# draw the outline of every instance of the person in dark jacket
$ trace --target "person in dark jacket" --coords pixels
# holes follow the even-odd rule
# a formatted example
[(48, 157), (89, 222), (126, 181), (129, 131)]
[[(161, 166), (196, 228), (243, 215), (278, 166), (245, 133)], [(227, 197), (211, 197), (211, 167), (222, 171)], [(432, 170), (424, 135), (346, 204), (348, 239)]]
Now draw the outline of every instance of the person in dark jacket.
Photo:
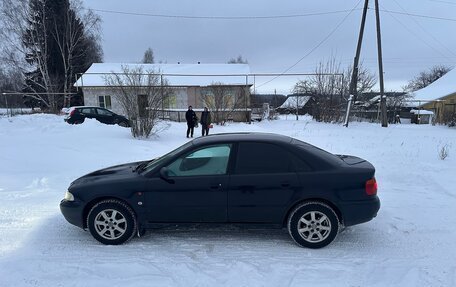
[(201, 115), (201, 119), (200, 121), (202, 128), (202, 136), (208, 135), (209, 131), (209, 126), (211, 123), (211, 115), (206, 106), (204, 109), (204, 110)]
[(196, 113), (192, 110), (192, 106), (189, 106), (187, 111), (185, 115), (187, 123), (187, 138), (189, 138), (189, 134), (192, 138), (194, 131), (195, 123), (197, 123), (197, 118)]

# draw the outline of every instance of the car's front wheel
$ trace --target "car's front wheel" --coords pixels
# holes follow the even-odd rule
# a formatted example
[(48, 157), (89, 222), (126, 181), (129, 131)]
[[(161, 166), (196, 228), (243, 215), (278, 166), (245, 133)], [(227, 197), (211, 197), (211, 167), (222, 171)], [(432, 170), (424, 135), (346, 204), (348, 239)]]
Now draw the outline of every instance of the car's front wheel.
[(336, 237), (339, 231), (339, 221), (337, 216), (333, 209), (325, 203), (319, 202), (306, 202), (296, 207), (290, 214), (288, 221), (288, 230), (290, 235), (297, 244), (303, 247), (313, 248), (315, 249), (324, 247), (331, 243)]
[(137, 230), (137, 223), (135, 215), (132, 209), (128, 205), (121, 201), (113, 199), (101, 201), (94, 205), (89, 212), (87, 218), (87, 226), (92, 236), (101, 243), (109, 245), (118, 245), (127, 241), (133, 237)]

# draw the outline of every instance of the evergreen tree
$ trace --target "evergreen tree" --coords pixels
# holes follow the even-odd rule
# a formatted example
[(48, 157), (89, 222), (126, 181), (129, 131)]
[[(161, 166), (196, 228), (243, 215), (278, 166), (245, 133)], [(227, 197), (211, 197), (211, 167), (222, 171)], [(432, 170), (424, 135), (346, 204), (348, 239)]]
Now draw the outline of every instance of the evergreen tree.
[(149, 64), (153, 64), (154, 62), (154, 56), (153, 51), (150, 47), (145, 51), (144, 56), (142, 62), (143, 63)]
[[(26, 92), (43, 93), (49, 93), (46, 97), (38, 95), (46, 107), (56, 112), (64, 105), (71, 105), (71, 94), (74, 90), (73, 83), (77, 74), (85, 72), (93, 62), (100, 62), (102, 57), (101, 47), (98, 43), (98, 37), (92, 32), (100, 20), (98, 16), (90, 12), (85, 15), (85, 21), (89, 21), (88, 25), (92, 31), (88, 32), (78, 12), (82, 10), (81, 2), (65, 0), (54, 1), (50, 0), (29, 0), (29, 15), (26, 32), (21, 37), (26, 50), (26, 62), (31, 65), (32, 69), (25, 73), (26, 79)], [(64, 93), (65, 97), (59, 96), (52, 93)]]

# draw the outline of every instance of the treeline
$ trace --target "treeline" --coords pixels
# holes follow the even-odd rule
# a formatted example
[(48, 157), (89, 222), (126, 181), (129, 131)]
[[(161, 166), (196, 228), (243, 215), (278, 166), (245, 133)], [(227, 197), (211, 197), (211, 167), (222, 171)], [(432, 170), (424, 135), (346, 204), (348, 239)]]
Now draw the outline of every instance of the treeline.
[(69, 106), (77, 101), (76, 90), (73, 86), (78, 74), (85, 72), (92, 63), (102, 61), (103, 53), (100, 42), (100, 17), (91, 11), (84, 8), (80, 0), (2, 0), (0, 7), (0, 36), (2, 40), (0, 56), (0, 92), (15, 92), (24, 94), (24, 102), (30, 106), (38, 106), (53, 112), (57, 112), (64, 106)]

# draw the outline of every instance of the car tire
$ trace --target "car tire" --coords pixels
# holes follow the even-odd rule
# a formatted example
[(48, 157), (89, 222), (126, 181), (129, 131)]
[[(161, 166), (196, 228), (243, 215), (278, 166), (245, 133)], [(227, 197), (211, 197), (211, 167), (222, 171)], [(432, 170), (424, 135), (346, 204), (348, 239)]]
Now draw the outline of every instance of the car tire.
[(130, 127), (129, 123), (124, 121), (120, 122), (117, 124), (122, 127)]
[(125, 203), (119, 200), (110, 199), (108, 200), (103, 200), (94, 205), (89, 212), (87, 218), (87, 226), (92, 236), (98, 241), (107, 245), (117, 245), (122, 244), (131, 239), (137, 233), (137, 221), (133, 210)]
[(75, 124), (82, 124), (83, 123), (85, 119), (80, 119), (82, 120), (76, 120), (72, 123)]
[(293, 210), (290, 214), (287, 227), (290, 235), (295, 242), (302, 247), (316, 249), (324, 247), (331, 243), (336, 237), (339, 231), (340, 226), (337, 214), (335, 212), (330, 206), (324, 203), (315, 201), (311, 202), (308, 202), (301, 204), (295, 208)]

